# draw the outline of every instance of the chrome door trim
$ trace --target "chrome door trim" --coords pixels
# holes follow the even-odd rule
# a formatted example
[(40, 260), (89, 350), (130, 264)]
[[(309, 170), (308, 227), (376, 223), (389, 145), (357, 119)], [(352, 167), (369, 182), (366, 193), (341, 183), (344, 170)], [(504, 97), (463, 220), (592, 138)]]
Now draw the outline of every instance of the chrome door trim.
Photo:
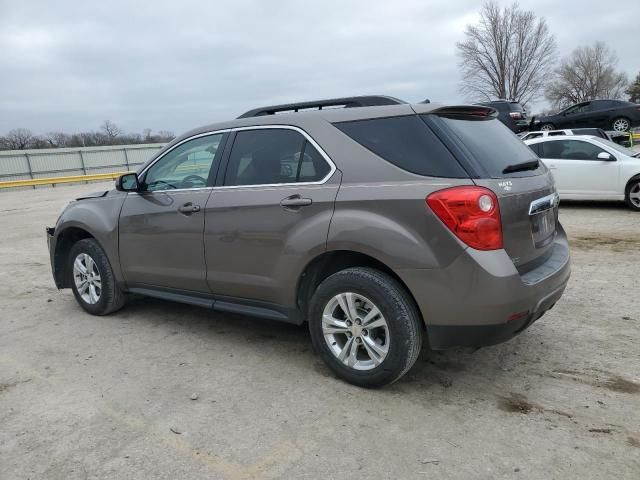
[[(283, 125), (271, 124), (269, 125), (260, 125), (230, 128), (219, 130), (215, 130), (194, 135), (185, 139), (174, 145), (168, 150), (164, 152), (143, 170), (137, 176), (142, 176), (150, 168), (167, 154), (180, 145), (186, 142), (196, 138), (218, 134), (235, 132), (249, 130), (272, 129), (277, 129), (294, 130), (301, 134), (310, 143), (315, 147), (330, 167), (328, 174), (321, 180), (313, 182), (300, 182), (269, 184), (205, 187), (201, 188), (217, 189), (233, 189), (244, 188), (267, 187), (294, 186), (298, 186), (321, 185), (326, 183), (333, 175), (337, 169), (336, 165), (318, 143), (305, 131), (299, 127), (291, 125)], [(155, 190), (152, 192), (174, 192), (182, 190), (192, 191), (196, 189), (169, 189), (167, 190)], [(138, 194), (143, 192), (128, 192)]]
[(546, 196), (535, 200), (530, 203), (529, 211), (529, 215), (534, 215), (551, 209), (558, 205), (559, 201), (559, 197), (558, 193), (553, 193)]

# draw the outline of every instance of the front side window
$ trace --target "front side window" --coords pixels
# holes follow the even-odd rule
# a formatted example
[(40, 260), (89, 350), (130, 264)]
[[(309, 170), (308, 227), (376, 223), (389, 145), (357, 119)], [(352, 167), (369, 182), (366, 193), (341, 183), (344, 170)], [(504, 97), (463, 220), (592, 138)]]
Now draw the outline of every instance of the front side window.
[(542, 143), (542, 158), (569, 160), (598, 160), (598, 154), (604, 152), (604, 150), (591, 143), (579, 140), (559, 140), (557, 141), (551, 141)]
[(317, 150), (303, 135), (296, 131), (288, 129), (256, 129), (252, 130), (239, 131), (236, 136), (230, 156), (224, 182), (224, 186), (240, 186), (282, 184), (305, 182), (318, 182), (325, 178), (332, 168)]
[(210, 174), (215, 175), (222, 151), (220, 147), (225, 134), (216, 134), (197, 138), (186, 142), (173, 149), (149, 168), (144, 179), (144, 187), (147, 191), (170, 190), (207, 187)]

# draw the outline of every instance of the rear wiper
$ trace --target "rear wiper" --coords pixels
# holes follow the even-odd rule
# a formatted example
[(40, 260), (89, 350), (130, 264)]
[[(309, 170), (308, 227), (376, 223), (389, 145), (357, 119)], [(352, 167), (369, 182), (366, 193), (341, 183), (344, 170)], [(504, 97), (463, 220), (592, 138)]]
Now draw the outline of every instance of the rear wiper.
[(539, 166), (539, 160), (533, 160), (529, 161), (511, 165), (509, 165), (503, 169), (502, 173), (504, 174), (522, 171), (529, 170), (536, 170)]

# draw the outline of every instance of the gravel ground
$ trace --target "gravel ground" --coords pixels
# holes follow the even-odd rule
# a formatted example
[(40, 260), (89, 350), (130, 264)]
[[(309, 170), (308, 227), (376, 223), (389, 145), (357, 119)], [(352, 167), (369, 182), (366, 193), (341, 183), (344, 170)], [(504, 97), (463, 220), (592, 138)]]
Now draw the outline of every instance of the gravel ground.
[(122, 312), (103, 318), (83, 314), (68, 290), (56, 291), (51, 276), (43, 226), (52, 225), (61, 206), (79, 193), (100, 189), (96, 184), (0, 193), (0, 478), (88, 479), (155, 478), (322, 478), (559, 479), (640, 478), (640, 285), (640, 217), (618, 204), (562, 204), (561, 217), (572, 243), (573, 275), (564, 297), (555, 308), (523, 334), (505, 344), (475, 351), (459, 349), (442, 353), (424, 351), (414, 368), (402, 381), (382, 390), (363, 390), (336, 380), (313, 352), (306, 328), (229, 315), (151, 299), (135, 299)]

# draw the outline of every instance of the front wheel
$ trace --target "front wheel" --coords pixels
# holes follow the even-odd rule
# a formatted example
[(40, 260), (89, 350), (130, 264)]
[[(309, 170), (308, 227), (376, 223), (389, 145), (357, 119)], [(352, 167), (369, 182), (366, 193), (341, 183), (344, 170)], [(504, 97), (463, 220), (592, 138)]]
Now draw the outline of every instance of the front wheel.
[(105, 315), (121, 309), (126, 301), (126, 295), (117, 287), (114, 275), (107, 257), (100, 245), (93, 239), (83, 239), (74, 244), (69, 253), (66, 273), (70, 276), (69, 282), (76, 300), (85, 311), (94, 315)]
[(422, 345), (422, 320), (413, 300), (402, 286), (387, 274), (371, 268), (350, 268), (334, 274), (323, 281), (315, 292), (310, 305), (309, 327), (314, 347), (324, 361), (337, 376), (353, 384), (364, 387), (377, 387), (394, 382), (403, 376), (415, 363)]
[(637, 178), (630, 181), (626, 189), (625, 196), (625, 200), (627, 204), (632, 210), (636, 211), (640, 211), (640, 178)]
[(540, 126), (540, 130), (543, 131), (550, 131), (555, 129), (555, 125), (551, 123), (544, 123)]

